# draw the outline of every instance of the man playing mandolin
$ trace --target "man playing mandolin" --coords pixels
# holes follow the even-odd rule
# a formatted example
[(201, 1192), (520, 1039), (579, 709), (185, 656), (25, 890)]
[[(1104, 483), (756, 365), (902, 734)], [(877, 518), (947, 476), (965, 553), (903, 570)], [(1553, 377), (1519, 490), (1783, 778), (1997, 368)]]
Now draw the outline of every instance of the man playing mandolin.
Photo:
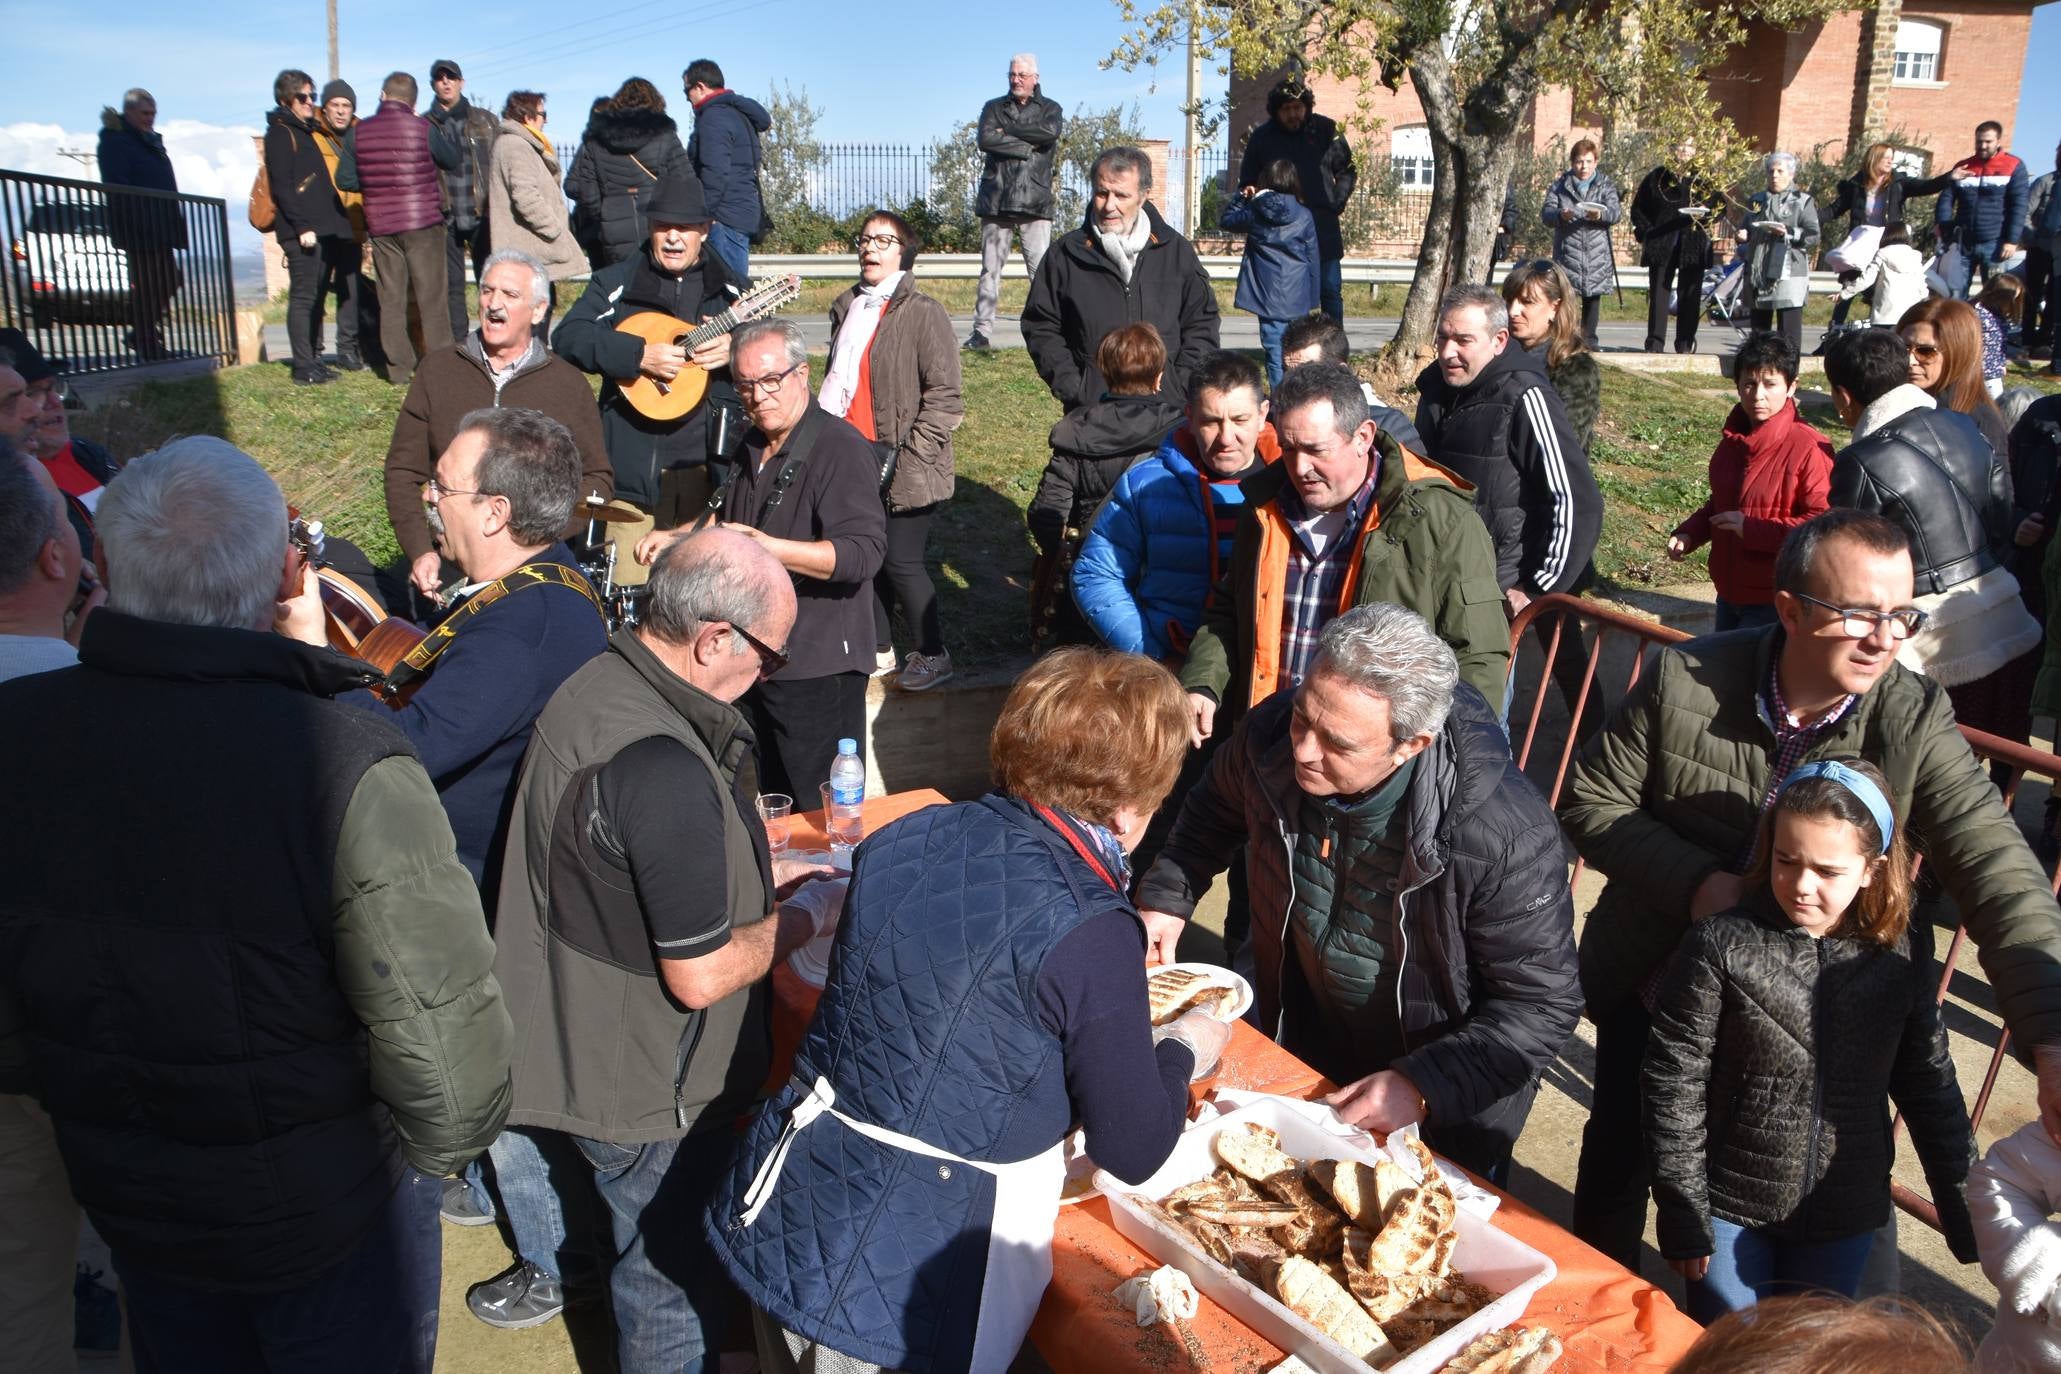
[[(688, 352), (675, 343), (651, 343), (617, 327), (640, 312), (657, 312), (692, 325), (722, 312), (744, 290), (714, 253), (703, 252), (710, 219), (699, 180), (683, 172), (660, 183), (643, 209), (650, 231), (646, 251), (596, 272), (553, 336), (556, 353), (581, 369), (604, 378), (600, 403), (608, 452), (615, 472), (615, 504), (634, 510), (642, 519), (610, 524), (611, 540), (619, 548), (615, 575), (620, 582), (642, 583), (649, 572), (630, 557), (640, 538), (654, 527), (681, 526), (705, 508), (712, 484), (707, 471), (712, 454), (710, 417), (720, 407), (739, 414), (737, 395), (729, 380), (730, 337), (723, 333)], [(667, 420), (647, 418), (625, 397), (623, 388), (641, 376), (669, 384), (690, 366), (710, 373), (706, 394), (683, 417)], [(730, 430), (741, 438), (744, 426), (734, 422)]]

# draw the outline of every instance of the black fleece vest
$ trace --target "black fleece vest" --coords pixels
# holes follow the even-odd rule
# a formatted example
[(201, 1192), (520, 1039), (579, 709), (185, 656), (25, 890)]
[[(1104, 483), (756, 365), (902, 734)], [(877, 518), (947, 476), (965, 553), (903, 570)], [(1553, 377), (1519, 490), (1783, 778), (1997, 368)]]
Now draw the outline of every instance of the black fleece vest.
[(371, 1094), (365, 1031), (340, 991), (333, 942), (333, 866), (345, 811), (361, 777), (379, 760), (411, 752), (403, 736), (377, 716), (327, 698), (360, 680), (346, 659), (269, 634), (164, 624), (101, 609), (87, 623), (81, 667), (0, 684), (0, 713), (36, 727), (0, 733), (0, 857), (0, 984), (24, 1020), (30, 1089), (49, 1109), (75, 1194), (122, 1262), (156, 1271), (191, 1289), (257, 1292), (300, 1286), (350, 1250), (377, 1219), (401, 1167), (386, 1111)]

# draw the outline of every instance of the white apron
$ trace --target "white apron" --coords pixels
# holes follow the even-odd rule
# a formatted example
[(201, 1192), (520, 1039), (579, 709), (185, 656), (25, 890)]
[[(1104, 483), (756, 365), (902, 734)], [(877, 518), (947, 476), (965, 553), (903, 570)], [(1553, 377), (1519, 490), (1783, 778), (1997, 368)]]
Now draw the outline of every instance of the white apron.
[(835, 1117), (855, 1132), (884, 1145), (939, 1161), (939, 1177), (947, 1180), (953, 1167), (971, 1167), (995, 1177), (994, 1211), (970, 1374), (1003, 1374), (1020, 1349), (1052, 1276), (1051, 1243), (1064, 1178), (1063, 1141), (1031, 1159), (1008, 1163), (967, 1160), (915, 1138), (852, 1118), (835, 1108), (835, 1089), (821, 1076), (793, 1110), (772, 1152), (760, 1167), (744, 1197), (740, 1222), (749, 1228), (771, 1198), (793, 1141), (824, 1113)]

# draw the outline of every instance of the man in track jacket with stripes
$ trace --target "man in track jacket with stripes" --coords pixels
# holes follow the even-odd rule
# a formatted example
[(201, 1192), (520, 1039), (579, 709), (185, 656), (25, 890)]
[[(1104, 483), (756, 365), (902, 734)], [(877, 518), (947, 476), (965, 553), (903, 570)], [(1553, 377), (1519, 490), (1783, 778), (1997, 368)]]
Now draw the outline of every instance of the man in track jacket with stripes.
[(2004, 131), (1999, 122), (1984, 120), (1976, 129), (1974, 155), (1958, 161), (1950, 171), (1955, 183), (1939, 197), (1936, 216), (1942, 251), (1954, 244), (1961, 248), (1957, 266), (1953, 266), (1946, 280), (1953, 298), (1969, 297), (1978, 266), (1985, 284), (2014, 256), (2024, 239), (2029, 182), (2027, 169), (2021, 160), (2004, 148)]
[(1579, 590), (1591, 575), (1590, 561), (1600, 530), (1602, 503), (1584, 452), (1540, 360), (1510, 341), (1507, 311), (1493, 288), (1465, 285), (1451, 290), (1442, 301), (1436, 360), (1419, 376), (1416, 424), (1432, 459), (1474, 486), (1476, 504), (1497, 548), (1498, 580), (1513, 616), (1538, 595)]

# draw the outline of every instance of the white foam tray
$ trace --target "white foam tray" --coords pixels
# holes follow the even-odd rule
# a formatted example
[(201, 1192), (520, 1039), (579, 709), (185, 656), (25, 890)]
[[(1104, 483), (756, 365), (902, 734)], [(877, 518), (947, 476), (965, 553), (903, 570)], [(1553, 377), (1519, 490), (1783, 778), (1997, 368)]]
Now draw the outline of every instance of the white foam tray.
[[(1219, 1164), (1210, 1146), (1217, 1133), (1250, 1122), (1278, 1131), (1283, 1151), (1299, 1159), (1350, 1159), (1372, 1164), (1378, 1155), (1372, 1147), (1323, 1130), (1280, 1099), (1267, 1099), (1187, 1129), (1162, 1169), (1135, 1188), (1099, 1170), (1096, 1177), (1118, 1232), (1155, 1259), (1182, 1270), (1201, 1293), (1264, 1338), (1321, 1374), (1365, 1374), (1370, 1366), (1293, 1313), (1268, 1294), (1208, 1259), (1185, 1233), (1161, 1222), (1129, 1200), (1135, 1192), (1156, 1201), (1175, 1189), (1211, 1174)], [(1453, 1268), (1467, 1279), (1501, 1295), (1494, 1302), (1410, 1355), (1380, 1367), (1386, 1374), (1434, 1374), (1479, 1335), (1510, 1326), (1522, 1316), (1533, 1294), (1557, 1274), (1552, 1259), (1495, 1228), (1490, 1222), (1461, 1211)]]

